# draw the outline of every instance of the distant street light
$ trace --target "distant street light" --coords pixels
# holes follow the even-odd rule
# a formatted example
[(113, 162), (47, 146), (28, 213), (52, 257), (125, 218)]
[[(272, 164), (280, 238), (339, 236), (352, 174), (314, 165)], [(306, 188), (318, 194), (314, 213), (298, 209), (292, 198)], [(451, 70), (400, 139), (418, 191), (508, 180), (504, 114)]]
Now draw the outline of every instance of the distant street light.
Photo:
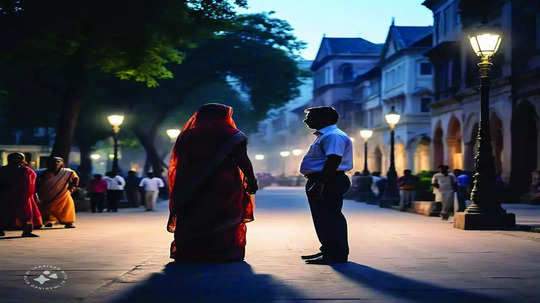
[(355, 138), (353, 137), (349, 137), (352, 142), (354, 143), (355, 142)]
[(264, 160), (265, 156), (262, 154), (257, 154), (256, 156), (255, 154), (255, 159), (261, 161), (259, 160)]
[(280, 156), (285, 158), (286, 157), (290, 156), (290, 152), (288, 151), (281, 151), (280, 154)]
[(301, 149), (293, 149), (292, 152), (293, 155), (296, 156), (300, 156), (303, 152), (303, 150)]
[(112, 170), (115, 174), (119, 172), (118, 159), (118, 133), (120, 129), (120, 127), (124, 120), (124, 116), (122, 115), (111, 115), (107, 117), (108, 122), (112, 125), (113, 129), (114, 150), (113, 159)]
[(178, 137), (180, 135), (181, 131), (180, 129), (167, 129), (166, 131), (167, 135), (170, 139), (172, 143), (174, 143)]
[(368, 129), (365, 129), (360, 131), (360, 135), (364, 140), (364, 165), (363, 174), (367, 176), (368, 174), (369, 176), (368, 164), (367, 160), (368, 154), (368, 142), (369, 138), (371, 138), (373, 134), (373, 131)]
[(390, 148), (390, 166), (387, 173), (387, 183), (383, 197), (381, 202), (381, 207), (387, 206), (396, 203), (399, 199), (399, 191), (397, 185), (397, 173), (395, 167), (395, 127), (398, 123), (400, 119), (400, 115), (396, 112), (394, 107), (392, 105), (391, 111), (385, 115), (385, 119), (389, 126), (391, 131), (390, 132), (391, 145)]
[(101, 157), (101, 155), (99, 154), (91, 154), (90, 157), (92, 160), (99, 160)]
[(496, 53), (501, 43), (502, 36), (495, 32), (484, 32), (486, 31), (469, 36), (469, 40), (474, 51), (480, 58), (478, 65), (480, 74), (480, 119), (477, 137), (478, 146), (475, 158), (475, 172), (473, 176), (473, 188), (471, 194), (471, 205), (463, 212), (456, 213), (454, 222), (454, 227), (464, 229), (497, 228), (510, 227), (515, 226), (515, 215), (506, 213), (502, 208), (496, 195), (496, 185), (495, 180), (496, 176), (492, 146), (491, 141), (489, 117), (489, 92), (490, 86), (489, 71), (493, 65), (490, 61), (491, 57)]

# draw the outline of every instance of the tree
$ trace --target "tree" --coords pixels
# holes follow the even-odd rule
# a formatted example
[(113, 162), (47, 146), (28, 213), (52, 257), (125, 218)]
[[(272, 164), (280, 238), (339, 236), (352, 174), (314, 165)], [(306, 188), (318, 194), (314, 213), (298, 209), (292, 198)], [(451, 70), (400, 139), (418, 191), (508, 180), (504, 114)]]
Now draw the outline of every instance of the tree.
[[(248, 103), (241, 107), (245, 112), (245, 125), (252, 128), (265, 117), (269, 109), (278, 107), (297, 96), (301, 73), (297, 65), (295, 53), (304, 46), (291, 33), (292, 29), (286, 21), (274, 18), (267, 14), (259, 14), (238, 16), (229, 29), (209, 38), (197, 42), (198, 47), (186, 51), (183, 63), (171, 68), (175, 78), (162, 81), (157, 89), (139, 91), (130, 89), (127, 106), (131, 128), (145, 149), (155, 172), (163, 172), (163, 162), (158, 153), (154, 143), (158, 129), (165, 119), (178, 107), (190, 107), (191, 102), (187, 102), (187, 97), (201, 87), (214, 83), (224, 83), (236, 78), (237, 86), (244, 87), (249, 97)], [(215, 102), (222, 102), (219, 97)]]
[[(158, 80), (172, 78), (172, 73), (165, 65), (172, 63), (180, 63), (184, 57), (181, 50), (193, 47), (193, 42), (216, 31), (224, 29), (234, 14), (234, 4), (244, 6), (246, 0), (172, 0), (150, 1), (139, 0), (125, 1), (70, 1), (66, 0), (52, 1), (33, 1), (7, 0), (0, 2), (0, 33), (3, 39), (0, 54), (5, 63), (29, 70), (35, 75), (35, 79), (52, 88), (62, 99), (56, 130), (56, 137), (52, 153), (67, 159), (71, 148), (74, 133), (81, 108), (88, 93), (88, 85), (91, 72), (110, 73), (121, 79), (131, 79), (153, 87), (158, 85)], [(46, 73), (55, 74), (56, 83), (49, 83)]]

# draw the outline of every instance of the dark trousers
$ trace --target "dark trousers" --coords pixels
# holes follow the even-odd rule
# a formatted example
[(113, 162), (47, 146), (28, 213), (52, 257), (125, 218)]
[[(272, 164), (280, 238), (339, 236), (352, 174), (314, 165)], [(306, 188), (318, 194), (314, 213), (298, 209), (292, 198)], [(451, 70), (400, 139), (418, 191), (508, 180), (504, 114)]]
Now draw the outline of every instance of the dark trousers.
[(96, 210), (100, 212), (102, 212), (104, 208), (105, 193), (90, 193), (90, 197), (91, 209), (92, 212), (96, 212)]
[(462, 212), (465, 210), (466, 206), (466, 201), (468, 197), (468, 188), (463, 186), (458, 186), (457, 189), (458, 208), (457, 212)]
[(107, 191), (108, 211), (112, 211), (116, 212), (118, 208), (118, 202), (121, 198), (123, 191), (121, 190), (109, 190)]
[[(320, 242), (322, 245), (320, 250), (324, 254), (326, 258), (338, 260), (346, 260), (349, 253), (347, 229), (347, 223), (342, 211), (344, 193), (348, 190), (351, 184), (349, 178), (344, 175), (338, 175), (331, 181), (327, 183), (321, 197), (312, 196), (308, 194), (308, 199), (313, 220), (316, 233)], [(309, 178), (306, 187), (306, 192), (317, 180), (317, 178)]]

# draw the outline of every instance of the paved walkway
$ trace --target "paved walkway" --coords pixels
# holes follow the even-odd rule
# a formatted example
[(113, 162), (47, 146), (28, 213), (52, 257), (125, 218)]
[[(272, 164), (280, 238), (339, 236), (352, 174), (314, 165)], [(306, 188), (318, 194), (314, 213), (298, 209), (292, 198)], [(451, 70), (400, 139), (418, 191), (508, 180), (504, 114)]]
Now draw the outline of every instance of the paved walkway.
[[(169, 263), (168, 250), (172, 235), (165, 231), (166, 203), (159, 203), (159, 212), (147, 213), (139, 209), (121, 209), (119, 213), (80, 213), (74, 230), (59, 228), (37, 231), (41, 238), (17, 238), (20, 232), (7, 232), (8, 239), (0, 240), (0, 302), (253, 302), (540, 302), (540, 233), (516, 231), (466, 231), (454, 229), (451, 222), (444, 222), (437, 218), (404, 213), (346, 200), (344, 211), (348, 220), (351, 252), (349, 263), (335, 266), (304, 265), (298, 255), (314, 252), (318, 246), (305, 198), (300, 188), (274, 188), (262, 190), (257, 196), (256, 221), (249, 224), (246, 263), (181, 265)], [(25, 272), (37, 265), (53, 265), (62, 269), (68, 277), (64, 286), (50, 291), (37, 290), (24, 283)], [(519, 206), (515, 208), (518, 220), (537, 221), (540, 215), (536, 207)]]

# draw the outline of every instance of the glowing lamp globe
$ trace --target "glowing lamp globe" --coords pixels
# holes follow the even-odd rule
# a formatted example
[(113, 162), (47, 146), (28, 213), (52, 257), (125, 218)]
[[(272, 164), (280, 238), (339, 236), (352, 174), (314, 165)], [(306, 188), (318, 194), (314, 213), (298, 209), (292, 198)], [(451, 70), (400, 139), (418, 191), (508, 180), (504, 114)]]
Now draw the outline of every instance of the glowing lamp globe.
[(281, 157), (288, 157), (290, 154), (290, 152), (288, 151), (281, 151), (280, 154)]
[(122, 115), (111, 115), (107, 117), (108, 122), (114, 127), (118, 127), (122, 124), (124, 120), (124, 116)]
[(265, 156), (262, 154), (257, 154), (256, 156), (255, 154), (255, 159), (261, 161), (259, 160), (264, 160)]
[(167, 129), (166, 132), (168, 137), (172, 140), (176, 139), (179, 135), (180, 135), (181, 131), (180, 129)]
[(373, 133), (373, 131), (371, 130), (365, 129), (360, 131), (360, 136), (366, 141), (370, 138), (372, 137)]
[(469, 40), (472, 47), (477, 56), (485, 58), (488, 58), (494, 55), (497, 51), (500, 45), (501, 41), (501, 35), (497, 33), (492, 32), (486, 33), (484, 32), (469, 36)]
[(92, 160), (99, 160), (101, 157), (101, 155), (99, 154), (91, 154), (90, 157)]
[(394, 107), (392, 107), (391, 111), (385, 115), (385, 119), (386, 121), (389, 125), (391, 129), (394, 129), (395, 125), (396, 126), (400, 119), (400, 115), (396, 112)]

